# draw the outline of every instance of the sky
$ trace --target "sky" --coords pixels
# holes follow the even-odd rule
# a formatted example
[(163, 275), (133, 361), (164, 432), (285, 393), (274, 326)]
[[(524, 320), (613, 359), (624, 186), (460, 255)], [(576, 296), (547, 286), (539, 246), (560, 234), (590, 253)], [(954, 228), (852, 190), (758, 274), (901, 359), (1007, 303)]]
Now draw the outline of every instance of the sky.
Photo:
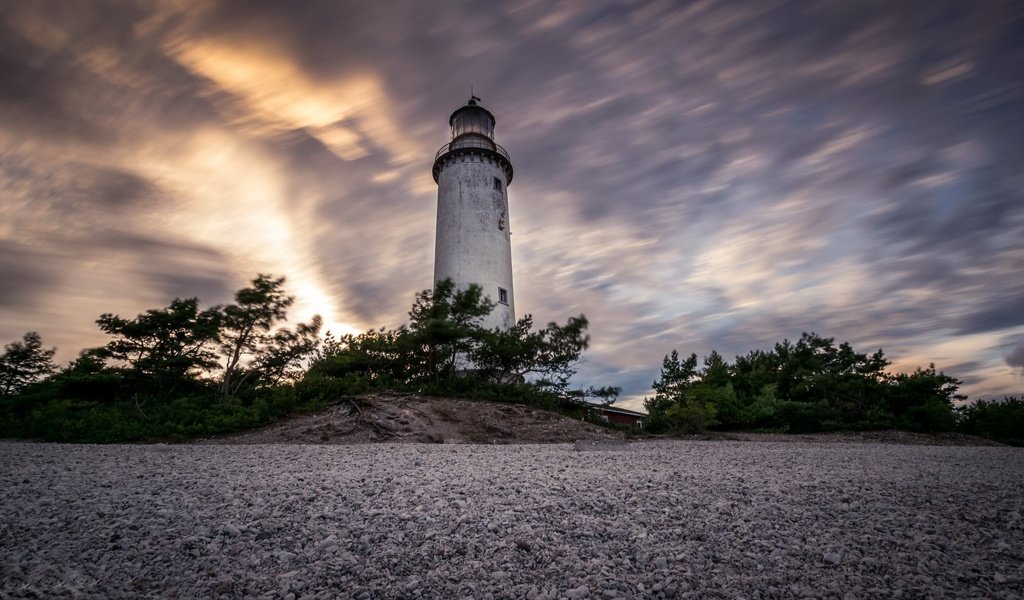
[(930, 365), (962, 380), (972, 398), (1024, 393), (1024, 76), (1024, 5), (1014, 0), (974, 2), (925, 0), (502, 1), (176, 0), (0, 0), (0, 344), (37, 330), (63, 363), (106, 340), (94, 320), (106, 311), (127, 317), (194, 295), (206, 305), (225, 303), (260, 272), (284, 276), (297, 301), (290, 314), (293, 323), (319, 312), (335, 334), (403, 324), (416, 292), (431, 287), (437, 188), (431, 177), (432, 156), (449, 138), (448, 116), (474, 92), (497, 118), (496, 138), (511, 154), (516, 176), (509, 188), (516, 308), (542, 324), (582, 313), (590, 320), (591, 345), (575, 383), (621, 386), (624, 406), (638, 408), (670, 350), (732, 357), (810, 332), (848, 342), (864, 353), (883, 348), (898, 372)]

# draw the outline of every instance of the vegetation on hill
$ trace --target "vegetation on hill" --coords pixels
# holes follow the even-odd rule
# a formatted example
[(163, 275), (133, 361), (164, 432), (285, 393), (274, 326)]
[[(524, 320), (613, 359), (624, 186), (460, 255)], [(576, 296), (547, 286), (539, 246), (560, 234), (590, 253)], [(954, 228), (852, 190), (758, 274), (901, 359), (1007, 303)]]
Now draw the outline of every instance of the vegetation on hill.
[[(284, 292), (284, 279), (261, 275), (236, 294), (234, 304), (201, 309), (197, 298), (176, 299), (166, 308), (149, 310), (131, 319), (104, 313), (95, 322), (111, 338), (106, 345), (85, 350), (65, 368), (58, 368), (36, 332), (26, 333), (21, 341), (8, 344), (0, 356), (0, 437), (36, 438), (57, 441), (111, 442), (150, 439), (178, 439), (250, 429), (290, 414), (316, 410), (342, 397), (381, 391), (401, 391), (528, 404), (584, 418), (592, 416), (589, 401), (613, 402), (620, 390), (613, 387), (583, 390), (571, 388), (570, 380), (589, 341), (587, 318), (581, 315), (537, 329), (528, 314), (507, 330), (487, 330), (479, 322), (494, 306), (477, 285), (460, 291), (448, 280), (417, 294), (406, 326), (341, 336), (320, 336), (321, 318), (284, 328), (293, 298)], [(710, 429), (796, 432), (896, 428), (922, 432), (959, 431), (1018, 445), (1024, 443), (1024, 402), (1015, 398), (979, 402), (956, 409), (961, 381), (929, 367), (909, 374), (890, 373), (882, 349), (868, 355), (814, 334), (805, 334), (795, 344), (785, 340), (768, 351), (753, 351), (731, 364), (715, 351), (699, 363), (695, 353), (683, 359), (675, 350), (665, 357), (653, 396), (645, 401), (650, 415), (645, 427), (651, 433), (690, 433)]]
[(588, 344), (587, 321), (583, 315), (535, 331), (529, 315), (507, 331), (488, 331), (478, 324), (494, 305), (475, 286), (459, 291), (449, 280), (418, 294), (410, 312), (410, 324), (394, 330), (380, 329), (357, 335), (320, 337), (320, 317), (292, 328), (282, 327), (294, 298), (283, 291), (284, 279), (261, 275), (237, 293), (233, 304), (201, 310), (198, 298), (176, 299), (166, 308), (150, 310), (131, 319), (103, 313), (95, 322), (112, 339), (103, 347), (87, 349), (62, 370), (52, 363), (54, 349), (45, 349), (38, 333), (28, 332), (22, 341), (9, 344), (0, 356), (0, 437), (38, 438), (54, 441), (109, 442), (154, 439), (179, 439), (249, 429), (289, 414), (316, 410), (344, 395), (387, 390), (522, 402), (585, 417), (587, 395), (614, 400), (614, 387), (585, 392), (568, 387), (575, 365)]
[(380, 329), (338, 338), (329, 335), (311, 363), (304, 382), (321, 382), (323, 388), (332, 392), (356, 393), (384, 390), (416, 391), (421, 393), (523, 402), (570, 412), (581, 408), (580, 401), (588, 397), (614, 398), (618, 391), (614, 387), (583, 391), (570, 388), (570, 379), (583, 352), (589, 344), (586, 316), (571, 317), (564, 326), (553, 322), (541, 329), (535, 329), (530, 315), (525, 316), (507, 330), (487, 330), (478, 323), (494, 306), (477, 285), (460, 291), (448, 280), (418, 294), (409, 314), (409, 324), (393, 330)]

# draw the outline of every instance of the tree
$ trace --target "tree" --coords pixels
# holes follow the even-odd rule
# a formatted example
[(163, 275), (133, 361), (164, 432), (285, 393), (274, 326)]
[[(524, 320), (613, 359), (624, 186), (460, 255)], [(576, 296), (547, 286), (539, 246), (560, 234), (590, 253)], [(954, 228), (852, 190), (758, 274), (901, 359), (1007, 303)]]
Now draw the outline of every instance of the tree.
[(399, 337), (411, 353), (411, 375), (414, 380), (431, 383), (438, 385), (454, 376), (459, 368), (459, 361), (465, 359), (484, 333), (479, 321), (494, 309), (494, 303), (484, 296), (481, 287), (473, 283), (464, 290), (458, 290), (450, 278), (436, 283), (434, 289), (419, 292), (409, 313), (411, 326)]
[(1014, 446), (1024, 446), (1024, 398), (1009, 396), (999, 400), (978, 400), (970, 404), (961, 406), (957, 411), (959, 418), (959, 430), (968, 434), (984, 436)]
[(272, 345), (273, 337), (270, 332), (277, 323), (286, 319), (288, 309), (294, 302), (294, 297), (286, 295), (283, 290), (284, 277), (274, 279), (269, 275), (261, 274), (252, 281), (251, 286), (238, 291), (235, 296), (236, 303), (223, 308), (221, 315), (222, 329), (220, 339), (220, 351), (225, 361), (219, 392), (225, 400), (235, 395), (251, 374), (245, 374), (243, 360), (257, 358), (265, 348)]
[(399, 338), (407, 333), (404, 329), (396, 330), (381, 328), (356, 335), (348, 334), (335, 338), (330, 332), (326, 336), (321, 345), (314, 354), (308, 373), (315, 376), (323, 376), (339, 379), (354, 377), (367, 384), (371, 383), (382, 388), (405, 385), (409, 378), (408, 353), (403, 350), (404, 344), (399, 344)]
[(479, 342), (471, 351), (469, 357), (478, 374), (485, 379), (499, 383), (511, 383), (524, 382), (533, 376), (533, 383), (539, 387), (561, 392), (566, 389), (582, 353), (589, 346), (589, 337), (586, 332), (589, 324), (585, 316), (571, 317), (563, 327), (552, 321), (542, 330), (534, 331), (532, 315), (527, 315), (507, 330), (496, 329), (484, 332), (479, 337)]
[(684, 397), (686, 391), (697, 378), (697, 354), (691, 354), (686, 360), (680, 360), (677, 350), (673, 350), (670, 354), (665, 356), (659, 379), (652, 384), (655, 392), (654, 398), (645, 400), (645, 406), (651, 414), (663, 413), (672, 405)]
[(712, 350), (710, 354), (704, 358), (703, 364), (704, 366), (700, 376), (703, 383), (715, 388), (729, 386), (731, 382), (731, 368), (727, 361), (716, 351)]
[(589, 325), (587, 318), (582, 314), (576, 317), (570, 317), (563, 327), (551, 321), (541, 333), (544, 342), (534, 370), (540, 377), (537, 383), (541, 386), (563, 393), (568, 386), (569, 379), (576, 373), (576, 367), (584, 350), (588, 348), (590, 339), (586, 332)]
[(664, 357), (660, 378), (652, 384), (655, 394), (654, 398), (645, 400), (645, 405), (650, 415), (648, 429), (666, 428), (673, 431), (685, 433), (696, 433), (716, 424), (715, 418), (716, 412), (715, 400), (721, 396), (721, 391), (708, 385), (699, 385), (698, 360), (696, 354), (691, 354), (688, 358), (681, 360), (677, 351), (673, 350), (670, 354)]
[[(422, 390), (425, 383), (435, 391), (454, 393), (491, 393), (499, 389), (535, 400), (539, 391), (552, 394), (546, 399), (566, 399), (568, 383), (583, 352), (589, 344), (588, 321), (584, 315), (570, 318), (564, 326), (553, 322), (540, 330), (534, 330), (532, 315), (525, 316), (508, 329), (485, 330), (479, 322), (495, 307), (476, 284), (459, 291), (449, 279), (437, 283), (434, 289), (418, 292), (409, 314), (411, 323), (396, 330), (372, 330), (356, 336), (328, 337), (310, 365), (312, 378), (324, 377), (347, 380), (352, 389), (404, 388)], [(601, 389), (604, 398), (615, 397), (608, 389)], [(585, 392), (572, 395), (582, 398)]]
[(55, 371), (57, 366), (51, 361), (56, 349), (43, 349), (40, 335), (36, 332), (27, 332), (23, 337), (21, 342), (14, 342), (6, 345), (3, 352), (0, 356), (0, 396), (11, 396), (16, 394), (29, 384), (34, 383)]
[(319, 332), (322, 326), (322, 318), (316, 314), (310, 323), (300, 323), (294, 331), (284, 328), (277, 330), (273, 335), (271, 341), (265, 350), (253, 363), (253, 368), (262, 384), (273, 386), (286, 381), (293, 382), (302, 374), (302, 361), (313, 355), (320, 343)]
[(958, 393), (961, 381), (936, 370), (933, 363), (926, 369), (917, 368), (912, 374), (897, 374), (892, 376), (890, 387), (886, 396), (888, 408), (900, 427), (922, 431), (948, 431), (954, 429), (956, 422), (953, 404), (966, 400), (966, 396)]
[(499, 329), (483, 332), (480, 338), (480, 343), (471, 351), (470, 358), (479, 375), (485, 379), (502, 383), (514, 383), (523, 381), (535, 369), (545, 341), (542, 333), (533, 331), (533, 322), (532, 315), (527, 315), (505, 330)]
[(102, 331), (115, 338), (95, 353), (100, 357), (117, 361), (139, 376), (141, 384), (151, 384), (158, 395), (170, 394), (184, 380), (191, 380), (201, 372), (213, 367), (216, 363), (210, 344), (218, 339), (220, 314), (216, 307), (203, 311), (198, 310), (198, 298), (174, 299), (167, 308), (150, 310), (132, 319), (125, 319), (109, 313), (102, 314), (96, 321)]

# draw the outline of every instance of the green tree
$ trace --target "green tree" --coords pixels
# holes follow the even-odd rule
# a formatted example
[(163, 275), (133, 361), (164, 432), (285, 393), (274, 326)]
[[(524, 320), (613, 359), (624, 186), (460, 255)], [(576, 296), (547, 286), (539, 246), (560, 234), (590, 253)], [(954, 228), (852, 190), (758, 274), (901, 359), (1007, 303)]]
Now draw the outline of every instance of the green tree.
[(480, 376), (487, 380), (499, 383), (514, 383), (530, 381), (538, 387), (563, 394), (568, 387), (570, 378), (574, 375), (582, 353), (589, 346), (588, 321), (584, 315), (569, 318), (564, 326), (551, 321), (546, 327), (538, 331), (534, 331), (532, 315), (527, 315), (507, 330), (496, 329), (482, 332), (469, 355), (470, 361)]
[(715, 417), (717, 412), (715, 401), (722, 392), (717, 388), (699, 383), (698, 359), (695, 353), (684, 359), (680, 359), (678, 352), (674, 350), (664, 358), (660, 378), (652, 384), (656, 396), (645, 400), (645, 405), (650, 416), (647, 425), (648, 430), (668, 430), (679, 433), (692, 433), (701, 432), (717, 423)]
[(348, 334), (336, 338), (328, 332), (321, 346), (315, 353), (308, 372), (312, 375), (351, 380), (372, 388), (381, 389), (404, 386), (409, 379), (407, 357), (399, 341), (406, 331), (381, 328), (356, 335)]
[(543, 342), (533, 373), (539, 374), (538, 385), (563, 394), (568, 388), (570, 378), (575, 374), (582, 352), (588, 348), (590, 339), (587, 333), (589, 322), (583, 314), (576, 317), (570, 317), (563, 327), (552, 321), (540, 332)]
[[(437, 283), (434, 289), (419, 292), (410, 311), (410, 324), (395, 330), (372, 330), (356, 336), (328, 337), (310, 365), (310, 379), (326, 377), (346, 380), (352, 390), (400, 388), (423, 390), (425, 385), (434, 392), (476, 395), (502, 394), (522, 399), (553, 401), (583, 397), (585, 392), (568, 394), (568, 382), (589, 342), (587, 318), (582, 315), (570, 318), (563, 326), (553, 322), (542, 329), (534, 330), (532, 315), (525, 316), (508, 329), (485, 330), (479, 322), (495, 307), (476, 284), (459, 291), (449, 279)], [(604, 397), (610, 397), (609, 390), (603, 389)]]
[(718, 388), (725, 387), (731, 384), (732, 374), (732, 369), (728, 362), (716, 351), (712, 350), (710, 354), (703, 359), (703, 368), (700, 375), (701, 382), (713, 388)]
[(303, 373), (303, 361), (314, 355), (320, 344), (319, 332), (322, 326), (322, 318), (316, 314), (309, 323), (300, 323), (294, 330), (282, 328), (275, 331), (267, 347), (253, 362), (252, 368), (258, 376), (260, 385), (273, 386), (298, 380)]
[(273, 336), (271, 332), (275, 325), (287, 318), (287, 310), (294, 302), (294, 297), (286, 295), (283, 289), (285, 277), (275, 278), (269, 275), (261, 274), (251, 282), (251, 286), (238, 291), (235, 296), (235, 303), (222, 308), (221, 317), (220, 352), (225, 360), (219, 390), (225, 400), (233, 397), (256, 372), (246, 369), (247, 361), (259, 361), (267, 348), (273, 346)]
[(0, 356), (0, 396), (11, 396), (18, 393), (27, 386), (38, 381), (56, 370), (56, 366), (52, 361), (56, 349), (43, 349), (41, 338), (37, 332), (26, 332), (20, 342), (13, 342), (5, 346), (4, 351)]
[(1024, 446), (1024, 399), (1011, 396), (998, 400), (978, 400), (970, 404), (962, 406), (958, 409), (959, 425), (958, 429), (963, 433), (982, 436), (1015, 446)]
[(410, 375), (413, 380), (438, 386), (454, 377), (460, 368), (468, 368), (469, 364), (462, 364), (484, 334), (479, 322), (494, 309), (494, 303), (484, 296), (481, 287), (473, 283), (464, 290), (458, 290), (450, 278), (436, 283), (434, 289), (419, 292), (409, 313), (410, 324), (407, 330), (403, 331), (399, 341), (409, 353)]
[(665, 356), (659, 379), (652, 384), (655, 394), (654, 398), (645, 400), (645, 406), (651, 415), (664, 413), (672, 405), (684, 397), (685, 393), (698, 377), (697, 362), (698, 360), (696, 354), (692, 354), (684, 360), (680, 360), (677, 350), (673, 350), (670, 354)]
[(148, 387), (158, 395), (169, 395), (184, 382), (192, 380), (200, 373), (215, 366), (215, 355), (209, 345), (218, 339), (220, 316), (217, 307), (200, 312), (196, 298), (174, 300), (167, 308), (150, 310), (132, 319), (125, 319), (109, 313), (102, 314), (96, 321), (101, 330), (115, 338), (96, 351), (97, 356), (115, 361), (135, 376), (139, 385)]
[(897, 374), (891, 377), (891, 381), (886, 398), (888, 409), (895, 418), (895, 424), (902, 428), (921, 431), (952, 431), (956, 425), (955, 403), (966, 400), (966, 396), (958, 393), (961, 381), (936, 370), (933, 363), (926, 369), (917, 368), (912, 374)]

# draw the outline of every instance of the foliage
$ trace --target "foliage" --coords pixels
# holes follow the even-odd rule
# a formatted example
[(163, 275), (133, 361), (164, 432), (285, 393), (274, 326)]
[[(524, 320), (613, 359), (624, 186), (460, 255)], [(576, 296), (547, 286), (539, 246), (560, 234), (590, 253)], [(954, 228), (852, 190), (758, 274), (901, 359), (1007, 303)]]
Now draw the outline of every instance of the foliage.
[(619, 388), (569, 390), (569, 380), (589, 342), (586, 318), (582, 315), (535, 331), (529, 314), (508, 331), (484, 329), (479, 323), (495, 306), (476, 285), (460, 290), (448, 280), (416, 295), (408, 326), (320, 339), (321, 318), (289, 328), (281, 326), (294, 299), (283, 291), (284, 279), (261, 274), (236, 294), (233, 305), (201, 309), (197, 298), (176, 299), (165, 308), (149, 310), (131, 319), (107, 313), (97, 319), (98, 327), (112, 338), (102, 347), (85, 350), (65, 368), (53, 373), (52, 350), (44, 350), (37, 334), (26, 334), (24, 342), (8, 345), (0, 363), (4, 393), (0, 398), (0, 435), (63, 441), (111, 442), (159, 438), (178, 439), (245, 429), (352, 394), (394, 389), (531, 404), (584, 418), (591, 417), (586, 398), (614, 401)]
[(964, 433), (986, 437), (1007, 444), (1018, 446), (1024, 446), (1024, 398), (1010, 396), (1000, 400), (979, 400), (963, 406), (958, 409), (959, 422), (959, 430)]
[(847, 343), (835, 344), (833, 339), (805, 333), (795, 344), (784, 340), (768, 351), (756, 350), (739, 357), (732, 366), (714, 351), (705, 358), (700, 369), (695, 353), (682, 360), (674, 349), (664, 360), (660, 379), (654, 385), (655, 396), (644, 401), (649, 413), (648, 430), (698, 432), (707, 427), (722, 429), (761, 429), (796, 433), (841, 429), (899, 428), (920, 431), (951, 431), (956, 425), (954, 402), (964, 399), (958, 392), (961, 382), (930, 367), (907, 374), (886, 372), (889, 363), (881, 349), (871, 354), (858, 353)]
[[(13, 392), (0, 395), (0, 435), (67, 441), (126, 441), (156, 437), (179, 438), (248, 428), (325, 401), (322, 394), (300, 393), (293, 384), (304, 375), (303, 363), (318, 350), (321, 321), (318, 316), (291, 329), (279, 326), (293, 300), (282, 291), (284, 279), (261, 275), (236, 295), (236, 304), (200, 310), (198, 299), (175, 299), (168, 307), (146, 311), (131, 320), (107, 313), (100, 316), (96, 324), (113, 338), (104, 346), (83, 351), (76, 360), (54, 374), (51, 350), (43, 350), (37, 334), (26, 334), (25, 342), (11, 344), (0, 358), (0, 371)], [(215, 402), (227, 389), (238, 402)], [(218, 350), (225, 360), (224, 371), (218, 372)]]
[[(587, 318), (581, 315), (537, 329), (529, 314), (507, 329), (486, 330), (480, 322), (495, 306), (476, 285), (460, 291), (448, 280), (416, 295), (406, 326), (320, 339), (321, 318), (289, 328), (281, 326), (294, 299), (283, 291), (284, 279), (261, 274), (235, 296), (235, 304), (201, 310), (197, 298), (176, 299), (166, 308), (149, 310), (132, 319), (104, 313), (96, 322), (112, 339), (102, 347), (85, 350), (65, 368), (56, 371), (53, 354), (32, 331), (0, 353), (0, 436), (32, 437), (51, 440), (103, 442), (154, 439), (182, 439), (255, 427), (294, 412), (309, 411), (350, 394), (399, 390), (529, 404), (582, 418), (593, 418), (592, 400), (607, 404), (618, 396), (618, 387), (571, 389), (569, 383), (589, 342)], [(908, 373), (890, 373), (884, 352), (859, 353), (849, 344), (807, 333), (794, 343), (787, 340), (736, 358), (732, 365), (714, 350), (700, 362), (695, 353), (684, 357), (675, 350), (665, 356), (653, 396), (644, 401), (649, 413), (645, 428), (652, 432), (698, 433), (710, 429), (742, 429), (803, 432), (843, 429), (903, 428), (918, 431), (961, 431), (1019, 445), (1024, 443), (1024, 400), (980, 401), (956, 410), (961, 382), (931, 366)]]
[(663, 361), (660, 377), (653, 385), (655, 396), (644, 401), (650, 417), (647, 422), (647, 430), (655, 433), (666, 431), (677, 433), (698, 433), (715, 424), (716, 407), (709, 397), (711, 390), (707, 385), (694, 385), (699, 379), (697, 355), (692, 354), (685, 359), (680, 359), (678, 352), (674, 349)]
[(0, 419), (0, 437), (22, 437), (58, 442), (108, 443), (147, 440), (183, 440), (196, 437), (241, 431), (269, 423), (286, 415), (317, 410), (325, 404), (316, 397), (302, 397), (294, 386), (283, 385), (262, 390), (247, 403), (210, 402), (210, 395), (194, 396), (180, 396), (169, 401), (141, 406), (132, 402), (103, 402), (63, 398), (56, 398), (33, 406), (28, 413)]
[(361, 392), (373, 389), (401, 388), (409, 378), (407, 361), (403, 360), (406, 343), (401, 340), (405, 330), (391, 330), (382, 328), (355, 335), (348, 334), (337, 339), (329, 332), (320, 348), (315, 354), (304, 378), (321, 377), (349, 380), (358, 386)]
[(460, 291), (449, 278), (437, 283), (433, 289), (419, 292), (409, 313), (410, 323), (408, 328), (401, 331), (400, 341), (412, 381), (437, 385), (456, 376), (458, 369), (469, 365), (459, 365), (478, 344), (484, 331), (479, 322), (494, 308), (494, 303), (484, 296), (481, 288), (474, 284)]
[(616, 386), (612, 386), (594, 387), (592, 386), (584, 391), (584, 399), (589, 403), (591, 403), (590, 397), (597, 401), (596, 404), (604, 406), (608, 406), (614, 403), (617, 399), (621, 392), (621, 388)]
[(552, 321), (542, 330), (534, 331), (532, 315), (527, 315), (507, 330), (482, 331), (478, 338), (479, 343), (472, 348), (469, 354), (470, 361), (480, 376), (486, 380), (504, 383), (533, 380), (537, 386), (560, 392), (566, 391), (580, 356), (589, 344), (589, 337), (586, 333), (588, 322), (585, 316), (571, 317), (563, 327)]
[(238, 291), (235, 296), (236, 303), (223, 308), (221, 315), (222, 330), (219, 336), (219, 350), (225, 361), (219, 391), (224, 399), (235, 396), (254, 372), (244, 370), (244, 360), (248, 355), (259, 361), (273, 341), (271, 330), (280, 321), (286, 319), (288, 308), (294, 303), (294, 297), (286, 295), (283, 290), (284, 277), (274, 278), (268, 275), (261, 274), (253, 280), (251, 286)]
[(286, 382), (293, 383), (304, 375), (303, 361), (318, 349), (320, 342), (319, 333), (322, 326), (322, 318), (315, 314), (310, 323), (300, 323), (294, 331), (287, 328), (278, 329), (254, 361), (251, 369), (256, 375), (256, 381), (264, 386), (273, 387)]
[[(403, 390), (468, 397), (519, 401), (556, 406), (562, 401), (582, 402), (587, 394), (569, 389), (569, 382), (582, 353), (589, 344), (586, 316), (571, 317), (564, 326), (551, 322), (544, 329), (534, 330), (532, 316), (527, 315), (507, 330), (482, 328), (480, 322), (495, 306), (475, 284), (459, 291), (449, 279), (437, 283), (434, 289), (419, 292), (410, 311), (410, 325), (395, 330), (381, 329), (336, 338), (329, 334), (310, 366), (306, 379), (327, 377), (344, 382), (350, 394), (378, 390)], [(594, 392), (604, 398), (614, 398), (618, 390), (603, 388)]]
[(109, 359), (125, 369), (125, 373), (133, 376), (133, 383), (142, 391), (165, 397), (172, 395), (202, 372), (215, 365), (215, 356), (208, 345), (218, 338), (220, 314), (216, 308), (200, 311), (197, 298), (174, 300), (167, 308), (150, 310), (131, 320), (107, 313), (100, 316), (96, 321), (102, 331), (114, 337), (107, 345), (93, 352), (93, 358)]
[(57, 368), (52, 361), (55, 349), (43, 349), (40, 335), (36, 332), (26, 332), (21, 342), (13, 342), (5, 346), (4, 351), (0, 356), (0, 398), (14, 395), (21, 391), (27, 386), (38, 381), (43, 377), (53, 372)]

